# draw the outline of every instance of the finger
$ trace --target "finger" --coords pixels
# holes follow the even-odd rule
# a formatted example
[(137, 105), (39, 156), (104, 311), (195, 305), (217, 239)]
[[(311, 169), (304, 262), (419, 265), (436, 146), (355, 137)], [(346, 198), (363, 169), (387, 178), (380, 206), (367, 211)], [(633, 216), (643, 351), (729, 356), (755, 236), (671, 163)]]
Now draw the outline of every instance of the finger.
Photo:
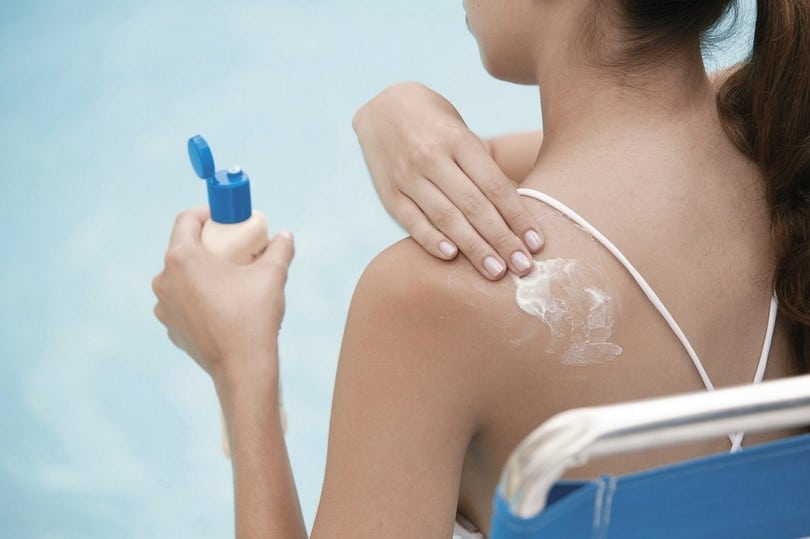
[(435, 227), (453, 241), (460, 250), (484, 277), (493, 280), (498, 280), (506, 274), (507, 267), (503, 260), (493, 248), (487, 243), (459, 209), (436, 185), (428, 181), (423, 181), (413, 185), (410, 196), (415, 204), (419, 206)]
[[(530, 256), (522, 242), (509, 227), (497, 209), (454, 163), (448, 162), (442, 171), (435, 177), (434, 181), (448, 199), (458, 208), (485, 243), (505, 261), (511, 271), (519, 275), (526, 275), (532, 267)], [(461, 242), (450, 231), (443, 229), (454, 241)], [(464, 248), (459, 242), (463, 252)]]
[[(471, 135), (456, 147), (456, 162), (464, 174), (471, 179), (483, 194), (495, 207), (508, 227), (524, 244), (532, 254), (542, 250), (543, 242), (539, 226), (530, 214), (513, 184), (500, 168), (478, 139)], [(493, 245), (504, 255), (499, 246)]]
[(402, 224), (411, 237), (424, 249), (433, 256), (442, 260), (453, 260), (458, 254), (458, 248), (449, 238), (436, 229), (430, 221), (414, 202), (406, 196), (400, 195), (395, 202), (388, 209), (396, 221)]
[(271, 254), (276, 257), (277, 260), (288, 267), (295, 255), (294, 239), (292, 233), (288, 230), (283, 230), (271, 239)]
[(271, 239), (266, 250), (259, 258), (256, 263), (270, 269), (281, 278), (281, 283), (286, 282), (287, 274), (289, 266), (294, 256), (294, 239), (292, 233), (286, 230), (283, 230)]
[(210, 212), (207, 206), (200, 206), (183, 212), (178, 215), (175, 221), (170, 240), (170, 247), (181, 243), (192, 242), (199, 242), (202, 229), (205, 222), (210, 216)]
[(159, 297), (159, 292), (162, 280), (162, 272), (160, 273), (154, 277), (151, 283), (151, 288), (153, 292), (156, 297)]
[(153, 309), (153, 313), (155, 317), (161, 324), (166, 325), (166, 313), (163, 304), (158, 301), (155, 305)]

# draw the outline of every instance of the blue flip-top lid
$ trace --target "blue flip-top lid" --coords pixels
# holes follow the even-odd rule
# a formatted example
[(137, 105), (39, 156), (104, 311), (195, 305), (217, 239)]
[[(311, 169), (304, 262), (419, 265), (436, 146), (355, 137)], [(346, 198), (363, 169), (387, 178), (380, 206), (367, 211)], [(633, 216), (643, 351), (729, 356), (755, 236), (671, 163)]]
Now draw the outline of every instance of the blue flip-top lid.
[(208, 199), (212, 220), (221, 223), (236, 223), (244, 221), (251, 217), (252, 213), (249, 178), (247, 174), (238, 166), (232, 167), (227, 170), (216, 171), (211, 149), (205, 139), (199, 135), (195, 135), (188, 140), (188, 150), (191, 163), (197, 176), (206, 181), (208, 193)]

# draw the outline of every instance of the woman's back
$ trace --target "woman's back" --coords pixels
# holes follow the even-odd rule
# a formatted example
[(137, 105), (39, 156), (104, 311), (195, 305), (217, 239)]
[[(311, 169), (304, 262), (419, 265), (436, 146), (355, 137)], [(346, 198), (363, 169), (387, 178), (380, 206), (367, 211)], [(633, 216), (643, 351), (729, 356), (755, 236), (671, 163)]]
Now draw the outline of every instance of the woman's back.
[[(411, 485), (421, 485), (433, 503), (419, 514), (447, 511), (445, 496), (457, 485), (457, 509), (483, 530), (489, 526), (492, 496), (505, 460), (520, 440), (539, 424), (566, 409), (754, 382), (763, 347), (769, 351), (765, 379), (795, 374), (808, 347), (805, 270), (807, 226), (803, 211), (807, 124), (793, 118), (807, 116), (807, 85), (787, 76), (785, 57), (800, 62), (808, 14), (794, 4), (761, 0), (753, 58), (726, 81), (710, 81), (705, 72), (699, 46), (703, 33), (730, 5), (729, 0), (690, 4), (621, 0), (607, 3), (464, 3), (487, 70), (498, 78), (540, 85), (544, 136), (536, 162), (520, 186), (548, 194), (581, 215), (622, 251), (655, 291), (695, 349), (694, 359), (629, 273), (609, 251), (565, 216), (538, 200), (526, 200), (548, 239), (531, 276), (492, 283), (483, 280), (467, 260), (439, 264), (410, 241), (399, 244), (374, 261), (358, 287), (342, 356), (350, 363), (336, 385), (335, 416), (360, 414), (362, 401), (349, 379), (362, 370), (351, 364), (357, 360), (380, 379), (388, 369), (397, 374), (385, 382), (409, 413), (394, 415), (407, 431), (385, 448), (396, 452), (400, 471), (407, 468)], [(616, 474), (731, 449), (730, 439), (596, 462), (570, 475)], [(771, 345), (767, 331), (775, 287), (782, 306)], [(790, 118), (771, 94), (779, 90), (784, 99), (801, 98)], [(486, 229), (488, 224), (473, 211), (470, 223)], [(385, 428), (379, 413), (364, 413), (381, 429)], [(710, 384), (699, 375), (695, 362), (705, 367)], [(364, 330), (360, 323), (379, 323), (374, 330)], [(326, 493), (334, 482), (327, 471)], [(427, 460), (414, 467), (417, 454)], [(429, 417), (428, 427), (414, 420)]]
[[(475, 430), (465, 457), (458, 504), (460, 512), (486, 530), (489, 522), (492, 493), (507, 455), (526, 434), (549, 417), (566, 409), (704, 389), (704, 385), (685, 348), (624, 267), (603, 246), (565, 216), (541, 202), (526, 199), (549, 239), (538, 258), (544, 288), (531, 290), (518, 279), (507, 279), (495, 284), (484, 281), (465, 259), (451, 265), (437, 264), (411, 242), (400, 243), (380, 259), (392, 281), (420, 271), (418, 282), (439, 330), (453, 354), (433, 359), (457, 370), (461, 381), (445, 390), (468, 411)], [(768, 210), (759, 170), (730, 143), (716, 116), (714, 94), (707, 93), (702, 100), (634, 125), (631, 118), (623, 125), (579, 142), (576, 158), (561, 151), (541, 155), (532, 173), (521, 185), (550, 195), (579, 213), (615, 244), (648, 281), (689, 339), (715, 387), (752, 383), (764, 342), (772, 294), (773, 254)], [(731, 448), (727, 438), (712, 442), (595, 462), (569, 476), (593, 477), (601, 473), (623, 473)], [(789, 348), (784, 330), (777, 325), (765, 378), (777, 378), (790, 374)], [(515, 297), (519, 285), (527, 296), (547, 294), (522, 310)], [(600, 320), (594, 327), (592, 304), (581, 298), (597, 293)], [(592, 353), (584, 351), (583, 344), (598, 344)], [(748, 436), (746, 446), (762, 439)], [(462, 320), (468, 331), (457, 329)]]
[[(652, 132), (638, 131), (620, 134), (610, 148), (599, 149), (565, 165), (544, 167), (542, 160), (522, 186), (540, 190), (571, 207), (611, 240), (647, 280), (685, 333), (715, 387), (752, 383), (765, 338), (771, 298), (774, 257), (770, 233), (770, 219), (759, 170), (735, 149), (710, 111), (702, 123), (677, 119)], [(492, 433), (470, 459), (484, 453), (494, 462), (504, 458), (522, 435), (551, 415), (565, 409), (703, 389), (704, 384), (684, 347), (629, 274), (608, 251), (567, 218), (533, 199), (530, 203), (547, 232), (548, 242), (541, 259), (578, 260), (604, 274), (604, 282), (614, 304), (611, 342), (621, 347), (621, 353), (572, 364), (557, 355), (544, 354), (542, 332), (559, 328), (543, 328), (512, 353), (506, 345), (499, 365), (508, 370), (510, 354), (521, 358), (513, 378), (502, 389), (498, 415), (492, 419)], [(726, 437), (715, 442), (595, 462), (581, 470), (571, 470), (570, 477), (594, 477), (601, 473), (622, 473), (708, 453), (730, 450), (730, 441)], [(790, 374), (789, 348), (784, 330), (777, 326), (765, 378), (776, 378)], [(487, 471), (491, 487), (497, 479), (497, 465)], [(547, 325), (536, 318), (520, 324)], [(747, 437), (746, 444), (755, 443), (755, 437)], [(586, 326), (586, 319), (571, 320)]]

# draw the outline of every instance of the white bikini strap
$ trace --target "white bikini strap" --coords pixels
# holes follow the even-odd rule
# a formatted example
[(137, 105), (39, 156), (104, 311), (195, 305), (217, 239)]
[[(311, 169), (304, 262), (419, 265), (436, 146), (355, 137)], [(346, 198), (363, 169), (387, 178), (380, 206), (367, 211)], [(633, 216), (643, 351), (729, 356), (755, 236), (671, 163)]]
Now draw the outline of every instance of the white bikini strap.
[[(627, 270), (642, 290), (647, 298), (658, 311), (667, 323), (687, 352), (707, 390), (711, 391), (715, 389), (706, 371), (687, 337), (658, 296), (640, 273), (617, 247), (604, 235), (576, 212), (558, 200), (534, 189), (519, 188), (517, 193), (534, 198), (544, 203), (562, 213), (586, 231), (606, 248)], [(775, 294), (771, 301), (768, 324), (758, 366), (753, 383), (759, 383), (764, 375), (773, 335), (778, 304)], [(732, 443), (732, 452), (740, 447), (742, 440), (742, 433), (738, 433), (729, 436)]]
[[(778, 309), (778, 300), (775, 293), (771, 297), (768, 322), (764, 340), (753, 383), (758, 384), (763, 380), (767, 366), (773, 338)], [(741, 449), (744, 433), (739, 432), (732, 435), (732, 444), (731, 453)]]

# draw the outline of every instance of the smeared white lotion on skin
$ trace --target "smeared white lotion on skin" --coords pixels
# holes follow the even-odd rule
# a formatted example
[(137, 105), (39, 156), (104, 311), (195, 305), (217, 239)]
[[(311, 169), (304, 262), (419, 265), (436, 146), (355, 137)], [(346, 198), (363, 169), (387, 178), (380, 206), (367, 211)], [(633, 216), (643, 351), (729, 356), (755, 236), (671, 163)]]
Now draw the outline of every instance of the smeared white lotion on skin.
[(524, 278), (511, 275), (516, 285), (516, 301), (521, 310), (542, 320), (551, 329), (551, 338), (546, 353), (562, 354), (562, 362), (567, 365), (585, 365), (609, 361), (621, 355), (622, 347), (610, 342), (613, 323), (613, 299), (604, 290), (604, 277), (596, 270), (574, 259), (552, 259), (548, 260), (535, 260), (532, 272)]

